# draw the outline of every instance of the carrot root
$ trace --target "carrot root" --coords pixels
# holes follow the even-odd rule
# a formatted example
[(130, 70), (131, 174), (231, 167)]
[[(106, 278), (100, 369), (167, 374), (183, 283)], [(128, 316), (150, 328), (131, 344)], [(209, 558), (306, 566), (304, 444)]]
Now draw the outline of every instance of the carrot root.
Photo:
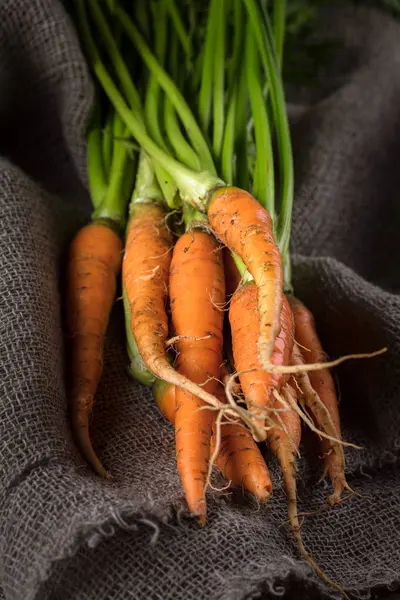
[[(206, 505), (205, 492), (212, 463), (209, 465), (212, 428), (215, 417), (214, 411), (209, 410), (202, 397), (206, 394), (213, 396), (217, 389), (222, 359), (223, 335), (223, 313), (215, 307), (225, 300), (225, 285), (222, 254), (218, 243), (214, 236), (201, 228), (193, 228), (179, 238), (174, 248), (170, 272), (170, 296), (172, 320), (176, 335), (176, 345), (178, 352), (176, 367), (179, 376), (191, 381), (201, 392), (194, 388), (192, 393), (187, 393), (188, 384), (178, 386), (176, 390), (175, 434), (177, 463), (189, 509), (203, 526), (206, 516)], [(223, 416), (220, 412), (218, 420)]]
[[(343, 446), (340, 442), (333, 441), (336, 439), (341, 441), (340, 434), (336, 429), (329, 411), (313, 387), (307, 373), (300, 373), (295, 376), (303, 396), (302, 397), (305, 405), (312, 415), (317, 426), (330, 436), (330, 440), (331, 444), (323, 444), (324, 453), (333, 452), (335, 456), (331, 457), (327, 466), (332, 482), (334, 492), (328, 499), (328, 504), (334, 504), (339, 500), (344, 489), (348, 487), (345, 477), (345, 460)], [(299, 348), (295, 345), (292, 356), (294, 364), (301, 365), (305, 363)]]
[[(231, 481), (233, 485), (242, 487), (254, 495), (258, 502), (263, 503), (267, 502), (272, 491), (272, 485), (269, 470), (259, 449), (252, 436), (250, 431), (241, 424), (236, 422), (222, 422), (223, 415), (220, 411), (213, 428), (213, 435), (211, 440), (212, 460), (225, 478)], [(226, 404), (226, 397), (223, 389), (219, 387), (221, 400)], [(211, 475), (211, 469), (208, 474)]]
[[(283, 474), (288, 505), (288, 514), (291, 530), (297, 545), (300, 554), (310, 565), (318, 577), (329, 586), (339, 591), (346, 600), (350, 600), (342, 587), (338, 584), (330, 579), (318, 565), (312, 556), (306, 549), (303, 543), (301, 535), (301, 526), (299, 520), (297, 506), (296, 463), (296, 455), (300, 442), (301, 429), (300, 424), (300, 420), (296, 412), (293, 411), (289, 413), (283, 413), (282, 418), (286, 420), (288, 430), (292, 432), (291, 436), (286, 435), (283, 431), (271, 431), (269, 437), (270, 443), (281, 465)], [(291, 407), (296, 400), (292, 390), (286, 386), (282, 391), (284, 398)]]
[(280, 318), (283, 296), (283, 272), (282, 259), (274, 236), (271, 216), (252, 195), (245, 191), (235, 187), (222, 187), (213, 191), (208, 210), (208, 216), (211, 227), (223, 244), (240, 256), (256, 283), (258, 292), (259, 324), (259, 330), (257, 346), (259, 360), (262, 366), (269, 363), (274, 347), (275, 340), (280, 330)]
[[(258, 297), (260, 292), (254, 282), (249, 282), (238, 289), (232, 299), (229, 316), (232, 334), (232, 342), (234, 361), (249, 411), (254, 415), (253, 422), (255, 426), (265, 425), (268, 414), (265, 410), (274, 406), (275, 400), (273, 396), (273, 390), (279, 388), (285, 381), (286, 377), (265, 372), (258, 357), (257, 346), (259, 338), (260, 317)], [(293, 320), (290, 306), (284, 297), (280, 317), (280, 331), (278, 336), (275, 340), (274, 351), (270, 362), (275, 365), (288, 364), (290, 359), (293, 342)], [(231, 387), (229, 382), (226, 391), (228, 399), (232, 402)], [(267, 436), (264, 431), (263, 440)]]
[(96, 390), (102, 374), (104, 341), (110, 315), (116, 292), (116, 280), (120, 267), (122, 251), (122, 242), (116, 232), (104, 221), (95, 221), (80, 230), (75, 237), (70, 246), (67, 276), (67, 326), (71, 347), (71, 366), (70, 377), (71, 388), (70, 407), (73, 435), (81, 453), (93, 470), (103, 477), (109, 479), (110, 475), (102, 465), (95, 453), (89, 436), (89, 419), (93, 407)]

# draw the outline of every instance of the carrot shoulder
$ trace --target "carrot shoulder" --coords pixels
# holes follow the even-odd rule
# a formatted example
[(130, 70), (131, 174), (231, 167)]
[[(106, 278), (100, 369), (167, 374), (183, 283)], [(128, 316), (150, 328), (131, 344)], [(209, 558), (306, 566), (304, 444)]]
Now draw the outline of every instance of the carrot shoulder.
[(67, 274), (67, 326), (71, 350), (70, 386), (72, 391), (70, 401), (73, 433), (81, 453), (96, 472), (106, 478), (107, 473), (94, 451), (89, 435), (89, 418), (92, 411), (95, 395), (102, 372), (104, 341), (110, 314), (116, 291), (116, 279), (120, 268), (122, 253), (122, 241), (115, 231), (104, 222), (93, 222), (78, 232), (70, 247)]
[[(204, 231), (194, 230), (193, 232), (184, 234), (178, 241), (174, 249), (170, 277), (170, 295), (172, 319), (175, 332), (179, 339), (176, 346), (178, 353), (176, 367), (178, 372), (199, 385), (212, 394), (216, 392), (222, 359), (222, 337), (223, 313), (220, 308), (225, 299), (225, 290), (222, 254), (214, 237)], [(206, 509), (204, 491), (210, 454), (210, 442), (214, 412), (209, 410), (199, 410), (206, 406), (200, 398), (182, 388), (177, 388), (175, 422), (177, 464), (184, 488), (189, 509), (203, 523), (205, 519)]]
[(259, 329), (258, 346), (258, 355), (260, 363), (264, 366), (268, 364), (273, 351), (275, 340), (280, 330), (280, 318), (283, 296), (283, 271), (281, 255), (274, 236), (271, 216), (251, 194), (238, 188), (232, 187), (223, 187), (213, 192), (208, 210), (208, 215), (211, 227), (221, 241), (229, 248), (239, 255), (253, 277), (258, 290)]

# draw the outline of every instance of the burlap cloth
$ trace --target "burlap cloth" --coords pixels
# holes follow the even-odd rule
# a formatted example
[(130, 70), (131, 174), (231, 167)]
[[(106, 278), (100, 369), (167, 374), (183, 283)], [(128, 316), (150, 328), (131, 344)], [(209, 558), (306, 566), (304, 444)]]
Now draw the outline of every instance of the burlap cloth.
[[(3, 0), (0, 4), (0, 558), (0, 580), (6, 600), (222, 599), (335, 597), (299, 558), (284, 523), (287, 509), (279, 471), (271, 461), (274, 484), (273, 498), (263, 509), (236, 494), (209, 493), (209, 522), (203, 531), (185, 518), (182, 490), (175, 465), (173, 432), (157, 411), (150, 393), (127, 377), (121, 302), (116, 304), (107, 342), (104, 375), (98, 394), (92, 428), (94, 444), (102, 460), (115, 476), (111, 484), (92, 475), (77, 453), (70, 436), (65, 392), (61, 292), (64, 281), (62, 261), (68, 241), (90, 212), (86, 188), (84, 133), (92, 98), (92, 88), (71, 20), (58, 0)], [(400, 267), (400, 25), (375, 11), (349, 9), (328, 14), (326, 23), (330, 34), (342, 37), (344, 58), (319, 101), (293, 126), (296, 167), (296, 190), (293, 237), (295, 287), (298, 295), (314, 310), (323, 342), (331, 356), (389, 346), (389, 353), (379, 359), (349, 363), (337, 369), (345, 438), (363, 446), (364, 451), (348, 450), (348, 481), (361, 494), (324, 513), (305, 520), (303, 528), (304, 543), (330, 576), (359, 598), (370, 598), (370, 591), (399, 584), (400, 556), (400, 472), (397, 468), (400, 444)], [(299, 472), (299, 506), (301, 511), (319, 508), (327, 492), (310, 465), (310, 455), (304, 447)]]

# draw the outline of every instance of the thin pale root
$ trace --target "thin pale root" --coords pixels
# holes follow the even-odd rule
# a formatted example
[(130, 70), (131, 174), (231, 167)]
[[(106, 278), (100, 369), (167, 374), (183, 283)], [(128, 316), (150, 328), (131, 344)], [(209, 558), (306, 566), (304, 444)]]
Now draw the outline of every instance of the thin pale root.
[(213, 453), (209, 460), (208, 469), (206, 480), (204, 488), (204, 493), (203, 497), (205, 502), (205, 498), (207, 487), (211, 486), (211, 482), (212, 470), (220, 451), (221, 447), (221, 428), (223, 413), (221, 410), (216, 417), (215, 428), (215, 448)]
[(244, 419), (242, 414), (241, 415), (243, 420), (244, 420), (251, 431), (255, 441), (260, 442), (265, 441), (267, 436), (266, 433), (265, 428), (257, 426), (254, 422), (254, 417), (247, 417), (247, 414), (252, 415), (251, 411), (246, 410), (239, 407), (236, 403), (233, 396), (233, 388), (235, 384), (235, 379), (238, 377), (239, 373), (233, 373), (230, 377), (225, 378), (225, 393), (229, 403), (233, 408), (237, 411), (246, 415), (246, 420)]
[(286, 492), (288, 504), (288, 515), (292, 533), (296, 541), (301, 556), (308, 562), (315, 572), (326, 584), (340, 592), (345, 600), (351, 600), (345, 592), (343, 588), (338, 584), (330, 579), (317, 564), (310, 553), (305, 549), (301, 536), (301, 525), (298, 518), (297, 507), (295, 468), (293, 464), (290, 473), (288, 470), (284, 470), (283, 474), (285, 481)]
[(165, 342), (165, 347), (169, 347), (173, 345), (177, 342), (183, 339), (195, 341), (202, 341), (211, 338), (211, 335), (207, 335), (202, 337), (198, 337), (182, 335), (178, 335), (171, 338)]
[(296, 412), (300, 417), (308, 426), (309, 428), (320, 436), (342, 445), (352, 447), (356, 449), (362, 449), (362, 448), (354, 444), (338, 439), (334, 437), (330, 436), (316, 427), (311, 419), (307, 417), (306, 413), (299, 408), (296, 402), (294, 402), (290, 395), (291, 394), (286, 395), (284, 400), (277, 390), (274, 390), (274, 395), (276, 399), (284, 405), (289, 404), (290, 408)]
[[(385, 347), (379, 350), (369, 353), (351, 354), (340, 357), (336, 360), (319, 363), (310, 363), (299, 366), (295, 365), (283, 366), (277, 366), (270, 363), (265, 366), (264, 370), (269, 373), (282, 374), (294, 374), (304, 372), (315, 371), (327, 368), (332, 368), (337, 366), (348, 360), (372, 358), (384, 354), (389, 349)], [(247, 372), (255, 371), (256, 369), (244, 371)]]

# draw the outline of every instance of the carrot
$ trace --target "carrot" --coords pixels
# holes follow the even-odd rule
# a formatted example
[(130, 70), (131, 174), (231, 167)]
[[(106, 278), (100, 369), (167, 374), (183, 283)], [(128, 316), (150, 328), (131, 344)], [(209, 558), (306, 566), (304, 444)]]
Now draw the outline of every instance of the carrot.
[[(228, 480), (235, 486), (239, 486), (253, 494), (260, 503), (266, 503), (272, 491), (272, 485), (269, 470), (260, 451), (249, 430), (238, 423), (221, 423), (221, 444), (215, 465)], [(216, 428), (214, 424), (211, 442), (211, 456), (214, 452), (216, 443)], [(221, 402), (227, 403), (223, 388), (219, 386), (216, 392)]]
[(71, 342), (71, 365), (70, 370), (71, 400), (71, 418), (74, 437), (82, 454), (94, 470), (104, 477), (109, 476), (94, 451), (89, 435), (89, 418), (92, 412), (94, 398), (103, 368), (103, 352), (105, 335), (116, 291), (116, 279), (120, 268), (122, 252), (122, 240), (105, 220), (91, 223), (78, 232), (70, 246), (67, 276), (67, 327)]
[[(266, 416), (265, 409), (273, 406), (274, 402), (273, 389), (279, 389), (286, 379), (280, 375), (264, 372), (257, 356), (257, 341), (259, 334), (259, 312), (257, 302), (257, 288), (254, 282), (249, 282), (237, 290), (232, 299), (229, 316), (230, 320), (235, 368), (239, 373), (239, 378), (248, 407), (258, 420), (265, 422)], [(284, 296), (280, 318), (281, 324), (281, 330), (276, 340), (271, 362), (276, 365), (289, 365), (293, 344), (293, 319), (290, 308)]]
[[(259, 502), (264, 503), (268, 500), (272, 490), (272, 485), (268, 468), (258, 447), (248, 429), (234, 423), (222, 423), (221, 428), (221, 443), (219, 452), (214, 464), (221, 474), (234, 485), (241, 487), (254, 495)], [(162, 415), (173, 425), (175, 424), (175, 413), (176, 407), (175, 386), (157, 379), (153, 387), (153, 393)], [(210, 448), (210, 456), (214, 453), (216, 442), (216, 426), (214, 422)], [(217, 396), (222, 402), (227, 403), (222, 387), (218, 385)]]
[[(217, 240), (207, 232), (196, 229), (181, 236), (174, 248), (170, 276), (170, 297), (172, 321), (178, 340), (176, 346), (178, 353), (176, 367), (179, 372), (212, 394), (216, 392), (222, 359), (222, 340), (223, 313), (220, 308), (225, 299), (225, 288), (222, 255)], [(207, 405), (198, 397), (179, 387), (176, 390), (175, 432), (177, 462), (190, 512), (196, 515), (201, 523), (205, 523), (206, 507), (204, 493), (210, 450), (210, 441), (215, 412), (208, 410), (197, 410)]]
[(208, 216), (212, 229), (220, 240), (231, 250), (238, 254), (253, 277), (258, 289), (259, 334), (258, 343), (258, 359), (262, 366), (268, 364), (273, 351), (275, 340), (280, 330), (280, 317), (283, 294), (283, 272), (281, 256), (274, 236), (271, 216), (249, 193), (234, 187), (222, 187), (212, 193), (208, 210)]
[(168, 336), (168, 321), (165, 307), (167, 299), (169, 270), (172, 254), (172, 235), (166, 225), (166, 211), (160, 204), (148, 202), (135, 204), (131, 207), (122, 272), (127, 301), (130, 309), (131, 323), (131, 329), (144, 362), (154, 374), (158, 374), (158, 364), (165, 360), (165, 342)]
[[(347, 598), (342, 588), (326, 576), (305, 548), (302, 541), (297, 511), (296, 470), (296, 460), (301, 438), (301, 422), (298, 413), (292, 409), (288, 410), (288, 394), (292, 402), (297, 400), (294, 389), (286, 384), (286, 377), (280, 375), (276, 377), (261, 370), (257, 370), (239, 375), (246, 401), (251, 403), (252, 412), (260, 406), (271, 408), (270, 422), (272, 426), (267, 433), (268, 442), (280, 463), (283, 473), (288, 504), (288, 513), (292, 531), (300, 553), (314, 569), (317, 575), (329, 585), (337, 589)], [(256, 354), (257, 326), (257, 299), (257, 287), (250, 283), (238, 289), (233, 298), (230, 313), (235, 364), (236, 370), (260, 369)], [(293, 343), (293, 316), (288, 301), (284, 298), (281, 316), (281, 331), (275, 343), (274, 352), (271, 358), (273, 364), (285, 365), (289, 364)], [(287, 411), (274, 413), (272, 409), (283, 409), (285, 405), (276, 401), (275, 395), (282, 386)], [(259, 411), (260, 417), (264, 413)]]
[[(159, 378), (184, 389), (212, 405), (218, 405), (217, 399), (208, 391), (186, 377), (183, 373), (179, 373), (169, 364), (165, 351), (165, 346), (168, 336), (168, 320), (165, 306), (167, 301), (169, 273), (172, 250), (172, 235), (166, 224), (166, 213), (163, 207), (156, 203), (139, 203), (132, 205), (123, 266), (123, 281), (131, 315), (131, 328), (141, 356), (148, 369)], [(197, 285), (188, 290), (189, 294), (197, 289)], [(213, 293), (209, 288), (208, 293)], [(215, 306), (215, 311), (219, 312)]]
[[(341, 440), (341, 430), (337, 396), (333, 379), (328, 369), (321, 370), (304, 373), (298, 375), (299, 384), (309, 401), (310, 407), (317, 425), (331, 436)], [(304, 349), (293, 355), (297, 358), (297, 364), (301, 364), (303, 360), (308, 363), (318, 363), (326, 361), (326, 356), (316, 331), (313, 315), (300, 300), (292, 296), (289, 298), (295, 321), (295, 334), (296, 340)], [(325, 470), (331, 479), (334, 491), (329, 500), (333, 504), (339, 500), (345, 487), (349, 488), (344, 475), (344, 454), (342, 445), (323, 438), (322, 443)], [(313, 391), (320, 399), (328, 412), (321, 410), (320, 402), (312, 402)]]

